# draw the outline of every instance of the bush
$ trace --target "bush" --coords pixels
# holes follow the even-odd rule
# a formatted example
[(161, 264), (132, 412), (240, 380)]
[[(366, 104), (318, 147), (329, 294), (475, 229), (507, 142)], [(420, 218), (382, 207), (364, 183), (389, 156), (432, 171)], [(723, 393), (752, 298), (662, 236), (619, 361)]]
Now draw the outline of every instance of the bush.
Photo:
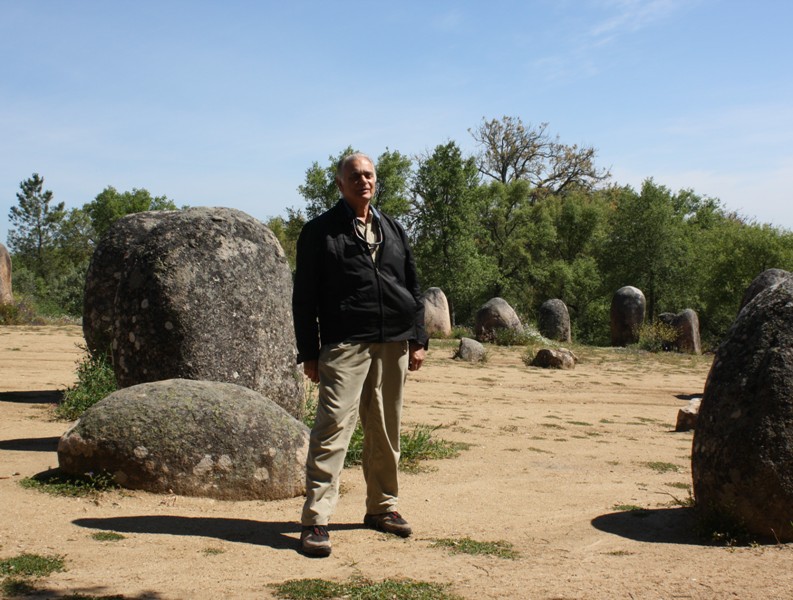
[(85, 357), (78, 363), (77, 370), (78, 382), (73, 386), (65, 390), (62, 401), (55, 411), (58, 417), (69, 420), (76, 419), (86, 410), (111, 393), (118, 389), (117, 383), (110, 359), (107, 354), (98, 354), (94, 356), (86, 353)]
[(641, 326), (639, 330), (639, 338), (638, 347), (649, 352), (658, 352), (664, 350), (668, 350), (674, 343), (678, 334), (675, 328), (660, 321), (656, 321), (652, 323), (646, 323)]

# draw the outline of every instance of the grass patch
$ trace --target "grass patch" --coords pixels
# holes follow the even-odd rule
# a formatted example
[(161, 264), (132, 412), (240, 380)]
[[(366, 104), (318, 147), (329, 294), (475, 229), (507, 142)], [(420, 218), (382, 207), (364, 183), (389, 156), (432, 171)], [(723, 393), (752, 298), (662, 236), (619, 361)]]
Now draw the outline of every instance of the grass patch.
[(97, 541), (108, 542), (119, 541), (125, 539), (124, 535), (115, 532), (109, 531), (101, 531), (92, 534), (91, 538)]
[(391, 600), (396, 598), (408, 600), (459, 600), (460, 597), (447, 591), (448, 586), (405, 579), (388, 579), (378, 582), (374, 582), (364, 578), (354, 578), (344, 582), (335, 582), (318, 579), (291, 580), (272, 587), (277, 597), (292, 600), (344, 599), (357, 600)]
[(691, 489), (691, 485), (686, 483), (680, 482), (671, 482), (664, 484), (670, 487), (690, 491)]
[(6, 576), (23, 577), (42, 577), (65, 570), (63, 557), (57, 556), (45, 556), (27, 553), (0, 561), (0, 575)]
[(56, 409), (56, 415), (60, 418), (67, 420), (73, 420), (80, 417), (83, 412), (111, 393), (117, 390), (117, 384), (111, 361), (108, 355), (102, 355), (92, 356), (87, 353), (77, 364), (77, 383), (73, 386), (64, 390), (63, 399)]
[(592, 426), (592, 424), (587, 422), (579, 421), (567, 421), (568, 424), (580, 426)]
[(208, 547), (210, 548), (206, 548), (202, 551), (204, 555), (211, 556), (218, 555), (222, 554), (226, 552), (224, 549), (220, 548), (212, 547)]
[(89, 473), (81, 477), (65, 474), (58, 469), (54, 469), (28, 478), (24, 478), (19, 482), (22, 487), (29, 489), (35, 489), (56, 496), (81, 497), (94, 495), (118, 487), (113, 480), (111, 475), (107, 473), (101, 473), (96, 475)]
[(617, 504), (613, 506), (613, 509), (622, 512), (629, 512), (633, 516), (641, 518), (649, 516), (650, 512), (648, 509), (636, 505), (628, 504)]
[(674, 472), (676, 473), (680, 471), (680, 468), (676, 465), (672, 463), (659, 461), (650, 461), (648, 462), (640, 463), (641, 465), (646, 467), (659, 473), (663, 473)]
[(476, 541), (469, 538), (460, 538), (458, 539), (446, 538), (434, 540), (431, 546), (436, 547), (446, 548), (453, 554), (461, 554), (493, 556), (506, 559), (515, 559), (519, 557), (519, 553), (516, 551), (511, 543), (503, 541), (487, 542)]

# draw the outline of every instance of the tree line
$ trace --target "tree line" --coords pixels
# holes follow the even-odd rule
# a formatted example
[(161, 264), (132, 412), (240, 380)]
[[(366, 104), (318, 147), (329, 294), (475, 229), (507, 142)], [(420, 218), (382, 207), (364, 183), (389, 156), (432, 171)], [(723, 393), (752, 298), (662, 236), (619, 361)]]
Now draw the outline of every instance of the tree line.
[[(769, 268), (793, 269), (793, 235), (790, 231), (751, 220), (725, 209), (718, 199), (702, 196), (689, 189), (673, 191), (648, 177), (639, 190), (609, 182), (610, 172), (597, 166), (595, 148), (564, 144), (549, 133), (547, 122), (534, 127), (517, 117), (484, 120), (469, 132), (476, 144), (477, 152), (467, 157), (453, 140), (414, 158), (388, 149), (375, 160), (379, 182), (373, 205), (398, 219), (409, 233), (423, 287), (440, 287), (447, 294), (454, 324), (470, 326), (479, 306), (496, 295), (510, 303), (524, 320), (533, 321), (540, 304), (551, 298), (563, 299), (570, 312), (574, 338), (582, 343), (609, 344), (609, 309), (614, 291), (627, 284), (640, 288), (647, 298), (647, 320), (654, 321), (659, 314), (691, 308), (698, 312), (704, 342), (715, 345), (735, 318), (744, 290), (756, 275)], [(339, 199), (334, 182), (337, 159), (355, 150), (349, 146), (322, 165), (316, 161), (307, 169), (304, 183), (297, 189), (306, 201), (305, 207), (287, 209), (286, 214), (267, 221), (293, 262), (295, 242), (304, 222), (332, 206)]]
[[(595, 148), (564, 144), (549, 132), (547, 123), (525, 125), (519, 117), (484, 119), (470, 131), (477, 151), (467, 156), (453, 140), (415, 157), (388, 149), (375, 159), (378, 178), (374, 206), (398, 219), (409, 233), (423, 287), (440, 287), (448, 297), (455, 325), (470, 326), (478, 308), (491, 297), (503, 297), (526, 322), (534, 320), (539, 305), (551, 298), (563, 299), (570, 312), (574, 338), (581, 343), (609, 344), (609, 307), (614, 291), (627, 284), (645, 292), (651, 322), (661, 313), (693, 308), (699, 315), (703, 341), (712, 345), (726, 332), (738, 309), (743, 292), (754, 277), (770, 267), (793, 270), (793, 234), (785, 229), (755, 222), (725, 209), (718, 200), (684, 189), (675, 192), (648, 177), (639, 190), (610, 182), (610, 172), (597, 166)], [(178, 208), (166, 196), (153, 197), (145, 188), (121, 192), (109, 186), (80, 208), (66, 210), (45, 187), (42, 176), (35, 174), (21, 183), (16, 205), (9, 212), (10, 229), (7, 245), (14, 262), (14, 291), (43, 314), (81, 316), (85, 273), (95, 245), (116, 219), (135, 212)], [(348, 146), (322, 164), (313, 162), (298, 190), (306, 203), (267, 220), (294, 268), (295, 242), (304, 223), (338, 202), (334, 171), (339, 158), (356, 150)]]

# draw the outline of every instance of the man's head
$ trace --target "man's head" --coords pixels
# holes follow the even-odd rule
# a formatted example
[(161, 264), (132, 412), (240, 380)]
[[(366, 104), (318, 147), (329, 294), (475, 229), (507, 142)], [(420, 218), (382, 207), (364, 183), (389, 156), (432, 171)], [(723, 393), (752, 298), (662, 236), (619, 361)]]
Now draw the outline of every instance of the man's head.
[(370, 203), (374, 196), (376, 188), (376, 174), (373, 162), (366, 154), (356, 153), (341, 158), (337, 166), (336, 183), (341, 194), (355, 211), (362, 209)]

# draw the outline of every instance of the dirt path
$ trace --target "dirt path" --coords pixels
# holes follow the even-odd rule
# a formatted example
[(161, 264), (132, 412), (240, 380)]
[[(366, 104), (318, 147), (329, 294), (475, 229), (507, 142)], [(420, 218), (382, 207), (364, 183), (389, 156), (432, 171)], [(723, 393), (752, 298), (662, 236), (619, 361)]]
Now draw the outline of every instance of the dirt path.
[[(161, 599), (273, 598), (269, 584), (309, 577), (343, 580), (358, 575), (372, 579), (403, 578), (451, 584), (450, 590), (466, 598), (780, 599), (793, 597), (793, 545), (728, 548), (707, 545), (693, 535), (690, 511), (677, 502), (688, 497), (691, 434), (672, 432), (681, 397), (701, 393), (709, 365), (708, 357), (642, 355), (603, 349), (582, 351), (584, 360), (575, 370), (563, 372), (528, 368), (521, 362), (521, 349), (492, 348), (487, 365), (473, 366), (451, 360), (451, 345), (435, 345), (423, 370), (409, 376), (405, 423), (443, 426), (435, 435), (473, 445), (457, 458), (433, 462), (427, 472), (403, 475), (401, 509), (417, 533), (406, 541), (361, 528), (364, 491), (359, 468), (345, 471), (343, 494), (331, 531), (334, 550), (329, 559), (309, 559), (295, 552), (301, 498), (275, 502), (229, 502), (131, 492), (103, 494), (98, 500), (54, 497), (20, 487), (18, 480), (57, 466), (56, 443), (68, 424), (50, 419), (54, 391), (72, 383), (82, 335), (77, 327), (0, 328), (0, 333), (0, 559), (27, 552), (64, 555), (68, 569), (36, 583), (42, 599), (75, 593)], [(517, 560), (454, 554), (432, 546), (433, 539), (459, 537), (510, 542), (521, 553)], [(116, 531), (125, 539), (101, 543), (90, 536), (98, 531)], [(627, 505), (650, 509), (642, 514), (624, 510)]]

